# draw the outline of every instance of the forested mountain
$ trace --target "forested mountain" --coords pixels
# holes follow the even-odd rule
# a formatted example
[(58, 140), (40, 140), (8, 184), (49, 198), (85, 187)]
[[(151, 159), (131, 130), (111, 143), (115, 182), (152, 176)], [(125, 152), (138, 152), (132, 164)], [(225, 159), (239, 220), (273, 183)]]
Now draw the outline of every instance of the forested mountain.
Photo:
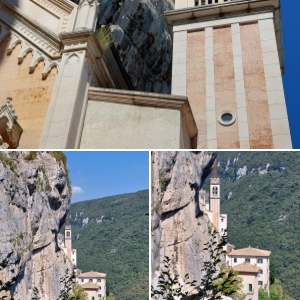
[(90, 270), (106, 273), (110, 291), (114, 293), (117, 300), (147, 300), (149, 295), (149, 216), (145, 214), (149, 212), (149, 204), (148, 189), (134, 193), (126, 194), (81, 202), (72, 204), (70, 209), (72, 230), (72, 247), (77, 249), (77, 254), (78, 268), (85, 272)]
[[(218, 169), (221, 180), (221, 213), (228, 213), (228, 241), (238, 248), (251, 246), (272, 251), (271, 257), (274, 261), (276, 270), (276, 277), (281, 280), (285, 292), (296, 299), (300, 299), (300, 249), (299, 245), (300, 235), (300, 152), (272, 152), (253, 151), (249, 152), (218, 152), (217, 158), (219, 164)], [(209, 180), (207, 179), (204, 186), (207, 190)]]

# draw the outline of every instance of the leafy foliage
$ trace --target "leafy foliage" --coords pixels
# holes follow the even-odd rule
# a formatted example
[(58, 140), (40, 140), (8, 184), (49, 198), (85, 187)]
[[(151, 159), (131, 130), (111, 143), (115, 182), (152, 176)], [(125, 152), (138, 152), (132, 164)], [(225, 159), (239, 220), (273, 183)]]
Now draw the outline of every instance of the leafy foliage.
[(189, 275), (186, 273), (183, 284), (179, 280), (179, 275), (174, 275), (176, 276), (171, 275), (170, 269), (170, 265), (171, 259), (168, 257), (166, 255), (163, 261), (164, 265), (164, 269), (161, 273), (158, 279), (158, 286), (159, 290), (155, 290), (152, 286), (151, 289), (151, 297), (155, 299), (160, 299), (158, 297), (162, 296), (165, 300), (172, 300), (179, 299), (176, 297), (181, 297), (181, 299), (186, 299), (189, 293), (191, 287), (195, 287), (196, 280), (189, 282)]
[[(226, 229), (219, 242), (218, 233), (215, 229), (210, 240), (205, 246), (204, 251), (208, 251), (210, 255), (210, 259), (204, 262), (202, 271), (205, 273), (201, 280), (200, 287), (195, 288), (197, 280), (191, 282), (187, 273), (182, 283), (179, 279), (179, 275), (171, 275), (170, 270), (170, 265), (171, 259), (165, 256), (164, 263), (164, 267), (158, 279), (158, 291), (151, 287), (151, 296), (155, 299), (160, 299), (173, 300), (177, 299), (188, 300), (186, 299), (202, 300), (206, 299), (213, 300), (218, 300), (222, 298), (222, 296), (235, 296), (235, 299), (241, 300), (245, 300), (245, 295), (241, 292), (242, 288), (242, 280), (237, 277), (237, 273), (231, 268), (224, 266), (220, 268), (223, 256), (226, 252), (223, 247), (227, 244)], [(196, 294), (194, 293), (198, 290)]]
[[(299, 298), (300, 292), (300, 283), (298, 279), (300, 275), (300, 250), (298, 243), (300, 236), (300, 225), (299, 221), (300, 207), (300, 152), (260, 152), (256, 151), (246, 152), (223, 152), (218, 152), (219, 172), (221, 183), (221, 213), (228, 213), (228, 241), (239, 248), (251, 246), (272, 251), (271, 255), (276, 268), (276, 276), (282, 283), (283, 289), (294, 298)], [(246, 175), (241, 177), (241, 170), (247, 168)], [(286, 219), (279, 219), (281, 215), (286, 216)], [(209, 180), (203, 186), (207, 189)]]
[[(146, 300), (149, 296), (149, 261), (148, 257), (149, 249), (149, 217), (145, 215), (149, 210), (149, 190), (144, 190), (138, 192), (85, 201), (72, 204), (70, 209), (72, 230), (72, 247), (77, 249), (77, 267), (84, 272), (92, 271), (102, 272), (107, 274), (106, 278), (109, 283), (110, 292), (112, 292), (118, 300)], [(83, 225), (83, 219), (89, 218), (88, 224)]]
[(88, 300), (88, 295), (85, 291), (83, 287), (82, 287), (78, 284), (74, 283), (72, 287), (72, 291), (68, 298), (68, 300)]

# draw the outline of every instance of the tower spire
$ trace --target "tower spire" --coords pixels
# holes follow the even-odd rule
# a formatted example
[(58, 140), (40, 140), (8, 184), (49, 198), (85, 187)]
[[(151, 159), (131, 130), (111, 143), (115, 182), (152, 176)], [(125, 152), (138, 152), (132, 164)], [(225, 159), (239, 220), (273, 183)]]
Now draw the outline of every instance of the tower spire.
[(215, 159), (212, 170), (211, 174), (211, 178), (217, 178), (219, 177), (218, 172), (218, 164), (217, 159)]

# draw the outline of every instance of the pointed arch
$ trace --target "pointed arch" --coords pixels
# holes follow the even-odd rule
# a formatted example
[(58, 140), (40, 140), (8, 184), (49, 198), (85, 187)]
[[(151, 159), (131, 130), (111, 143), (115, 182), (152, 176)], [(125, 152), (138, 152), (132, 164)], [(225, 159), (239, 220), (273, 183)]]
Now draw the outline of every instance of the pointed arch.
[(11, 37), (12, 37), (9, 45), (7, 49), (7, 54), (10, 55), (16, 46), (19, 44), (22, 46), (22, 40), (18, 37), (16, 35), (12, 34)]
[(31, 46), (27, 45), (25, 45), (27, 47), (24, 47), (24, 43), (21, 46), (23, 47), (21, 48), (20, 53), (18, 57), (18, 64), (21, 64), (26, 56), (27, 56), (27, 54), (31, 52), (34, 57), (34, 50)]
[[(76, 62), (76, 63), (80, 61), (80, 57), (75, 53), (74, 53), (70, 55), (67, 60), (66, 63), (67, 64), (71, 63)], [(77, 58), (77, 62), (76, 60)]]
[(34, 71), (40, 62), (43, 61), (44, 63), (44, 65), (46, 65), (45, 60), (46, 59), (42, 56), (38, 56), (37, 58), (34, 56), (33, 55), (32, 61), (29, 68), (29, 72), (30, 74), (34, 73)]
[(45, 66), (44, 70), (42, 74), (42, 79), (45, 80), (47, 79), (48, 75), (54, 67), (55, 69), (56, 67), (58, 73), (59, 67), (59, 66), (57, 62), (54, 62), (50, 63), (47, 67), (45, 63)]

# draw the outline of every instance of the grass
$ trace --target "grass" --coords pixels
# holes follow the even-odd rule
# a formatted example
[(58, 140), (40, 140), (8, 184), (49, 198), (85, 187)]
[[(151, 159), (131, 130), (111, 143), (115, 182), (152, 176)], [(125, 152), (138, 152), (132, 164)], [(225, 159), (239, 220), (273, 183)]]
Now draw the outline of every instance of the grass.
[(28, 161), (35, 160), (37, 157), (37, 151), (32, 151), (28, 152), (28, 153), (24, 155), (24, 160)]
[(165, 181), (164, 173), (161, 169), (159, 172), (159, 181), (160, 183), (161, 191), (165, 191), (166, 189), (167, 183), (166, 179)]
[(15, 169), (16, 165), (15, 161), (11, 158), (7, 157), (3, 152), (0, 152), (0, 159), (4, 166), (4, 167), (9, 166), (9, 167), (13, 172)]
[(113, 42), (112, 39), (110, 29), (110, 28), (105, 27), (107, 28), (102, 28), (98, 29), (95, 33), (96, 37), (99, 42), (100, 45), (103, 50), (105, 50), (110, 47)]
[(67, 159), (65, 155), (62, 151), (53, 151), (49, 153), (59, 162), (63, 164), (65, 171), (66, 175), (67, 185), (69, 189), (71, 196), (72, 194), (72, 190), (70, 178), (69, 173), (69, 171), (67, 167)]

